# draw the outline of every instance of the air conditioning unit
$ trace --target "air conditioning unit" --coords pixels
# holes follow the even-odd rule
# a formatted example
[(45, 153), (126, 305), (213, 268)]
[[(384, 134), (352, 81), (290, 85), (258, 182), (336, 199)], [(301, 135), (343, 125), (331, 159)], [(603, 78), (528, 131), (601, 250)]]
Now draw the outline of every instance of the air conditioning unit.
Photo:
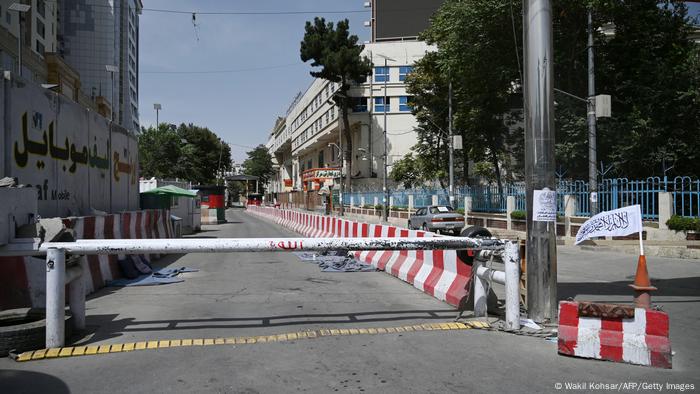
[(371, 27), (372, 23), (371, 21), (365, 21), (364, 24), (365, 27)]
[(367, 1), (365, 2), (364, 3), (364, 7), (367, 8), (371, 8), (372, 4), (371, 1)]

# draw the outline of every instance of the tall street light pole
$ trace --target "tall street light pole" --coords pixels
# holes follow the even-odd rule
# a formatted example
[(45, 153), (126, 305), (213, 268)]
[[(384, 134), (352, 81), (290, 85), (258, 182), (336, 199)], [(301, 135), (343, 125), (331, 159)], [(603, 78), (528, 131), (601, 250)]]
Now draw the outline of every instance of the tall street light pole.
[(112, 130), (115, 117), (115, 110), (114, 110), (116, 106), (114, 98), (115, 97), (114, 90), (114, 79), (115, 75), (119, 70), (117, 66), (111, 65), (106, 65), (105, 68), (108, 73), (110, 73), (111, 81), (111, 94), (112, 106), (110, 116), (109, 132), (108, 137), (108, 156), (110, 164), (109, 183), (109, 190), (110, 194), (109, 199), (109, 212), (112, 213), (113, 211), (113, 182), (112, 175), (114, 170), (112, 167), (113, 160), (111, 159), (112, 151)]
[[(524, 27), (524, 99), (525, 121), (525, 152), (527, 219), (527, 239), (526, 250), (527, 272), (527, 306), (529, 317), (538, 322), (551, 321), (555, 320), (557, 315), (557, 271), (556, 248), (556, 223), (548, 221), (535, 221), (533, 217), (533, 196), (535, 190), (556, 190), (555, 175), (554, 147), (555, 143), (553, 85), (553, 68), (552, 9), (550, 0), (524, 0), (523, 5)], [(545, 204), (550, 200), (542, 199)]]
[(452, 82), (450, 79), (448, 89), (448, 127), (449, 149), (449, 198), (450, 206), (456, 209), (455, 201), (454, 168), (454, 146), (453, 127), (452, 104)]
[(396, 60), (380, 54), (376, 54), (380, 57), (384, 59), (384, 86), (383, 109), (384, 114), (383, 125), (384, 144), (383, 161), (383, 218), (384, 222), (388, 222), (389, 204), (390, 200), (389, 191), (387, 184), (388, 174), (388, 150), (387, 127), (387, 113), (389, 109), (387, 93), (387, 84), (390, 77), (390, 73), (388, 67), (388, 61), (394, 61)]
[(159, 112), (162, 108), (161, 104), (159, 103), (154, 103), (153, 105), (154, 109), (156, 112), (156, 128), (158, 128), (159, 122)]
[(8, 8), (8, 10), (17, 11), (18, 19), (18, 75), (22, 77), (22, 14), (28, 12), (32, 6), (26, 4), (18, 3), (12, 3)]
[(589, 7), (588, 14), (588, 92), (587, 115), (589, 134), (589, 172), (590, 212), (592, 216), (598, 213), (597, 176), (596, 161), (597, 163), (596, 118), (596, 112), (594, 56), (594, 36), (592, 18), (592, 11)]

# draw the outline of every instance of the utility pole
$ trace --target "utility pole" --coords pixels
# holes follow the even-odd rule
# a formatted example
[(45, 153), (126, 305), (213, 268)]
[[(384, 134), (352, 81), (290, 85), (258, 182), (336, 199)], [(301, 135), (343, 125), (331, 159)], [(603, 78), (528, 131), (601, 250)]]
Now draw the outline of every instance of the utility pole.
[[(105, 68), (108, 73), (110, 73), (111, 81), (111, 101), (112, 99), (111, 108), (108, 143), (108, 157), (112, 158), (112, 131), (115, 118), (115, 107), (116, 109), (114, 90), (115, 90), (114, 85), (115, 73), (119, 72), (118, 67), (113, 65), (105, 65)], [(112, 167), (112, 161), (110, 158), (109, 187), (109, 213), (113, 212), (113, 182), (112, 176), (114, 170)]]
[(590, 212), (592, 216), (598, 213), (597, 176), (596, 161), (597, 163), (596, 108), (595, 85), (594, 52), (594, 35), (592, 19), (592, 9), (589, 7), (588, 14), (588, 89), (587, 112), (587, 119), (589, 134), (589, 188)]
[[(343, 146), (343, 133), (343, 117), (339, 116), (338, 124), (339, 134), (340, 168), (340, 178), (339, 201), (339, 215), (344, 217), (344, 204), (343, 199), (344, 195), (345, 181), (343, 175), (344, 170), (345, 166), (345, 152)], [(340, 113), (340, 107), (339, 110)]]
[(384, 95), (383, 99), (384, 125), (383, 129), (384, 141), (383, 164), (383, 213), (382, 215), (384, 223), (388, 221), (389, 205), (390, 200), (389, 191), (387, 184), (388, 174), (388, 150), (387, 127), (387, 113), (389, 109), (389, 106), (387, 94), (387, 83), (390, 76), (390, 72), (388, 68), (388, 60), (394, 61), (396, 60), (383, 55), (377, 54), (384, 59), (384, 69), (385, 73), (384, 82)]
[(525, 123), (525, 159), (527, 215), (527, 239), (526, 250), (527, 272), (527, 309), (530, 318), (537, 322), (552, 321), (557, 318), (557, 272), (556, 249), (556, 222), (533, 221), (533, 198), (534, 190), (556, 190), (554, 153), (555, 135), (553, 112), (553, 67), (552, 9), (550, 0), (524, 0), (523, 5), (524, 27), (524, 101)]
[(452, 104), (452, 82), (450, 78), (448, 89), (448, 127), (449, 149), (449, 198), (450, 206), (456, 209), (455, 201), (454, 174), (454, 146), (453, 127)]

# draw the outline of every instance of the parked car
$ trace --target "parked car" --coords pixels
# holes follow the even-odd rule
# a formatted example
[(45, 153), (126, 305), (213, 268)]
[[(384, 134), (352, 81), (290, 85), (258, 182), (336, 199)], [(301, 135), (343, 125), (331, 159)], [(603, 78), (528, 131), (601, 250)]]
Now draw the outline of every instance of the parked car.
[(426, 231), (431, 231), (441, 233), (451, 232), (457, 236), (465, 225), (465, 220), (464, 216), (454, 211), (452, 207), (444, 205), (437, 205), (420, 208), (409, 217), (408, 224), (409, 229), (420, 229)]

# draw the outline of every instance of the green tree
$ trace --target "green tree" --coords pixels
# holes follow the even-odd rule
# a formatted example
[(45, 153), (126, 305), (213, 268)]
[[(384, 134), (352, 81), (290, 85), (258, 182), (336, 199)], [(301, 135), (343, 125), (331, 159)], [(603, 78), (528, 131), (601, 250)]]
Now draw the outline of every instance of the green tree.
[(599, 20), (612, 22), (615, 27), (614, 37), (599, 39), (597, 82), (599, 91), (612, 95), (612, 118), (604, 120), (600, 126), (601, 139), (598, 145), (605, 160), (615, 165), (619, 175), (638, 178), (654, 175), (661, 175), (662, 163), (673, 164), (675, 175), (700, 175), (700, 47), (689, 38), (694, 23), (688, 18), (686, 2), (678, 0), (641, 0), (632, 2), (601, 1), (597, 14)]
[(245, 169), (245, 174), (259, 177), (260, 181), (262, 185), (267, 184), (273, 175), (274, 174), (272, 158), (267, 148), (263, 145), (260, 145), (251, 151), (247, 152), (248, 158), (244, 161), (243, 165)]
[(198, 126), (191, 124), (182, 124), (177, 128), (177, 133), (180, 139), (184, 144), (181, 151), (182, 153), (176, 167), (176, 171), (180, 177), (201, 184), (207, 184), (216, 183), (218, 178), (226, 171), (231, 170), (231, 154), (230, 147), (213, 132), (207, 128)]
[(340, 109), (344, 139), (344, 158), (348, 171), (348, 176), (345, 177), (348, 191), (350, 189), (352, 166), (352, 156), (353, 142), (348, 115), (348, 110), (351, 104), (351, 100), (347, 93), (352, 83), (363, 83), (371, 72), (372, 62), (366, 57), (360, 56), (364, 46), (358, 44), (358, 37), (349, 33), (349, 23), (347, 19), (340, 21), (334, 26), (333, 22), (326, 23), (325, 19), (316, 17), (313, 22), (307, 21), (305, 27), (305, 34), (300, 49), (300, 57), (303, 62), (311, 61), (311, 67), (322, 67), (320, 71), (311, 71), (310, 73), (313, 77), (325, 79), (332, 82), (339, 83), (340, 87), (333, 95), (333, 99)]
[[(584, 2), (553, 1), (554, 49), (554, 87), (582, 97), (587, 97), (587, 14), (589, 5), (593, 7), (596, 51), (596, 91), (612, 95), (612, 119), (598, 119), (598, 160), (614, 164), (619, 176), (638, 178), (660, 174), (661, 163), (674, 164), (675, 174), (700, 174), (700, 52), (700, 48), (688, 38), (694, 23), (688, 18), (685, 3), (679, 0), (621, 2), (610, 0), (592, 0)], [(464, 148), (461, 157), (464, 179), (468, 180), (466, 162), (490, 162), (497, 184), (502, 173), (522, 174), (524, 130), (513, 126), (520, 120), (522, 104), (521, 80), (518, 55), (522, 53), (522, 21), (521, 2), (517, 0), (446, 0), (423, 35), (427, 41), (437, 45), (438, 51), (420, 60), (408, 80), (408, 90), (414, 96), (414, 111), (419, 122), (418, 133), (419, 142), (414, 149), (417, 158), (430, 159), (441, 169), (447, 170), (445, 142), (438, 129), (445, 129), (446, 81), (452, 80), (454, 95), (454, 129), (463, 136)], [(588, 146), (585, 103), (557, 93), (555, 112), (557, 160), (572, 178), (587, 178)], [(425, 167), (425, 175), (436, 174), (435, 168)], [(604, 26), (614, 28), (614, 35), (605, 34)]]
[(169, 179), (179, 178), (200, 184), (214, 183), (218, 173), (231, 169), (231, 158), (230, 147), (215, 134), (208, 129), (190, 124), (182, 124), (177, 128), (163, 123), (156, 127), (143, 128), (138, 141), (140, 158), (141, 176)]
[(408, 154), (393, 164), (390, 177), (395, 181), (403, 184), (405, 188), (412, 188), (420, 184), (423, 180), (418, 161), (412, 154)]
[(155, 177), (158, 178), (176, 178), (175, 168), (181, 154), (181, 143), (177, 133), (166, 124), (161, 123), (156, 129), (155, 127), (143, 128), (138, 140), (139, 158), (139, 163), (141, 176), (147, 178)]
[[(461, 177), (463, 182), (468, 182), (468, 160), (487, 161), (492, 164), (498, 185), (502, 189), (502, 158), (511, 152), (512, 124), (519, 119), (519, 113), (511, 111), (520, 93), (515, 87), (520, 78), (515, 50), (516, 44), (511, 31), (519, 25), (516, 14), (511, 18), (511, 0), (447, 0), (433, 17), (430, 27), (420, 35), (429, 43), (437, 45), (439, 51), (427, 55), (416, 63), (413, 74), (408, 81), (408, 92), (414, 95), (414, 111), (419, 122), (419, 143), (415, 149), (420, 157), (433, 157), (441, 173), (447, 173), (448, 169), (446, 133), (441, 130), (447, 130), (447, 86), (450, 81), (453, 89), (453, 128), (456, 134), (462, 135), (464, 148), (461, 155), (457, 155), (457, 164), (462, 166)], [(513, 1), (513, 7), (519, 9), (519, 1)]]

